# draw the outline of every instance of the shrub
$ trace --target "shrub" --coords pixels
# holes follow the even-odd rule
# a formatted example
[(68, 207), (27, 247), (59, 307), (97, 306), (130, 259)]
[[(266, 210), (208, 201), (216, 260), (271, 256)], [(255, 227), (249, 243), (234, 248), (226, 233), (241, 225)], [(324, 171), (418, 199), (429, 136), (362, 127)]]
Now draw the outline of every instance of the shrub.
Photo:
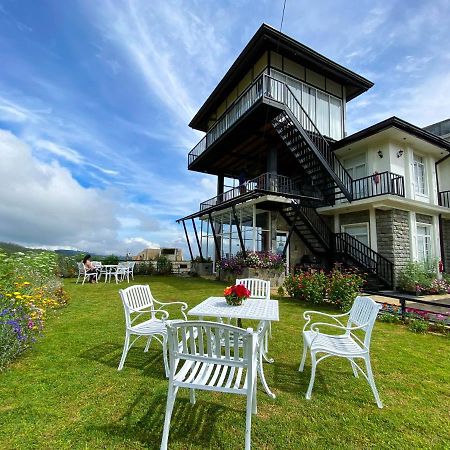
[(353, 303), (355, 298), (361, 290), (365, 282), (364, 278), (357, 272), (352, 270), (344, 272), (336, 268), (328, 275), (328, 298), (329, 302), (336, 305), (347, 312), (350, 309)]
[(416, 333), (418, 333), (422, 334), (426, 332), (428, 330), (429, 326), (427, 322), (423, 319), (411, 319), (408, 325), (408, 329)]
[(153, 275), (155, 272), (155, 266), (152, 261), (144, 261), (142, 262), (137, 262), (135, 266), (134, 273), (138, 275)]
[(119, 262), (119, 257), (113, 254), (107, 256), (102, 259), (102, 263), (106, 265), (117, 265)]
[(427, 292), (431, 287), (433, 281), (436, 277), (436, 264), (424, 262), (409, 262), (399, 275), (399, 288), (405, 291), (412, 292)]
[(57, 264), (56, 273), (59, 277), (68, 278), (72, 278), (78, 276), (78, 271), (77, 262), (79, 262), (80, 258), (76, 256), (57, 255)]
[(327, 275), (322, 271), (301, 272), (296, 275), (289, 275), (285, 280), (283, 286), (289, 296), (302, 300), (314, 303), (330, 303), (335, 305), (342, 309), (346, 310), (352, 305), (355, 298), (360, 291), (365, 281), (363, 276), (354, 271), (344, 271), (336, 268)]
[(172, 264), (170, 260), (165, 256), (164, 255), (160, 255), (156, 260), (157, 263), (156, 270), (159, 275), (167, 275), (172, 273)]

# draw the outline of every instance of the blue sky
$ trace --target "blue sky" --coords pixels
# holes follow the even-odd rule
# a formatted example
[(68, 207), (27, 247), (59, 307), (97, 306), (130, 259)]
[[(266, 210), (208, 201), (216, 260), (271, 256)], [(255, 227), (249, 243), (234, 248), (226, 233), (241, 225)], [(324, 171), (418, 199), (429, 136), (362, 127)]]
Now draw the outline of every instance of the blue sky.
[[(0, 239), (34, 246), (69, 247), (104, 253), (133, 253), (149, 245), (184, 246), (183, 230), (174, 220), (196, 210), (200, 202), (214, 195), (215, 178), (187, 171), (187, 153), (202, 136), (186, 125), (263, 21), (279, 29), (283, 0), (174, 1), (170, 0), (71, 1), (0, 1), (0, 174), (4, 188), (0, 194)], [(394, 115), (422, 126), (450, 117), (450, 1), (326, 1), (314, 2), (287, 0), (283, 32), (375, 82), (374, 88), (348, 104), (348, 132), (353, 132)]]

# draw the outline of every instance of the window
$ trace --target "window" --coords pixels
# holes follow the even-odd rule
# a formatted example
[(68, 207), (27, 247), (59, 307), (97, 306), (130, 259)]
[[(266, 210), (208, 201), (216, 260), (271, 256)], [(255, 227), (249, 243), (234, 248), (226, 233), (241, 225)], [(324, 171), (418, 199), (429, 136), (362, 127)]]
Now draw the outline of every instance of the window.
[(342, 226), (343, 232), (347, 233), (362, 243), (367, 246), (369, 246), (369, 241), (368, 224), (366, 223), (360, 223), (362, 224), (358, 224), (346, 225)]
[(414, 154), (414, 190), (416, 194), (423, 195), (427, 195), (426, 182), (426, 175), (424, 159), (421, 156)]
[[(327, 93), (301, 82), (294, 78), (272, 69), (271, 76), (277, 80), (287, 84), (298, 101), (321, 133), (326, 136), (336, 140), (342, 139), (343, 124), (343, 111), (342, 100)], [(272, 82), (271, 91), (274, 98), (281, 100), (282, 96), (281, 88), (276, 82)], [(306, 126), (305, 122), (301, 120), (301, 115), (296, 104), (291, 104), (294, 113), (302, 125)]]
[(426, 261), (430, 261), (432, 259), (431, 236), (431, 226), (427, 224), (417, 224), (416, 229), (416, 238), (417, 252), (416, 256), (418, 261), (422, 262)]
[[(366, 165), (366, 155), (361, 155), (356, 157), (344, 160), (344, 166), (353, 180), (361, 179), (367, 176)], [(369, 195), (368, 189), (369, 187), (369, 182), (365, 183), (364, 180), (361, 182), (353, 183), (353, 190), (354, 198), (363, 198)]]

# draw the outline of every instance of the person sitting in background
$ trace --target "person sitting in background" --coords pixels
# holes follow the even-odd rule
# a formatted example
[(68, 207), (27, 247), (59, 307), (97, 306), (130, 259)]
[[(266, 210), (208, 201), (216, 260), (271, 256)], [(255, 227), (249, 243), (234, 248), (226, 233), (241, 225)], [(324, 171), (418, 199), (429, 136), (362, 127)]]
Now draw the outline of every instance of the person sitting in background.
[[(85, 269), (87, 273), (97, 273), (98, 276), (98, 269), (95, 268), (91, 261), (91, 256), (92, 255), (88, 254), (83, 258), (83, 262)], [(96, 283), (97, 281), (96, 279), (92, 279), (95, 277), (90, 277), (89, 280), (90, 283)]]

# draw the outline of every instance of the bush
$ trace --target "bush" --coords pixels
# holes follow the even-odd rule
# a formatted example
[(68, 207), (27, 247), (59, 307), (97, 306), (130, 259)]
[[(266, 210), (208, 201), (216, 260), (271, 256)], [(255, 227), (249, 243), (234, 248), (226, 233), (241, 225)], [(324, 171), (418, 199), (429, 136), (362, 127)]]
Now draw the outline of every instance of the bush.
[(408, 329), (416, 333), (424, 334), (428, 329), (429, 327), (428, 323), (425, 320), (421, 319), (411, 319), (408, 325)]
[(58, 255), (57, 258), (57, 264), (56, 273), (59, 277), (66, 278), (72, 278), (78, 276), (78, 271), (77, 262), (79, 262), (80, 258), (76, 256), (72, 256)]
[(172, 264), (170, 260), (165, 256), (164, 255), (160, 255), (156, 260), (156, 270), (159, 275), (167, 275), (172, 273)]
[(144, 261), (140, 262), (138, 261), (135, 266), (134, 273), (137, 275), (152, 275), (156, 272), (155, 266), (152, 261)]
[(285, 280), (283, 286), (290, 297), (318, 304), (323, 303), (333, 304), (342, 309), (347, 310), (352, 305), (355, 298), (360, 291), (365, 281), (361, 275), (354, 271), (342, 271), (336, 268), (327, 275), (322, 271), (318, 271), (302, 272), (296, 275), (289, 275)]
[(430, 289), (433, 281), (436, 277), (436, 264), (424, 262), (409, 262), (399, 275), (399, 289), (409, 292), (425, 292)]
[(117, 265), (119, 262), (119, 257), (113, 254), (107, 256), (102, 259), (102, 264), (109, 265)]

